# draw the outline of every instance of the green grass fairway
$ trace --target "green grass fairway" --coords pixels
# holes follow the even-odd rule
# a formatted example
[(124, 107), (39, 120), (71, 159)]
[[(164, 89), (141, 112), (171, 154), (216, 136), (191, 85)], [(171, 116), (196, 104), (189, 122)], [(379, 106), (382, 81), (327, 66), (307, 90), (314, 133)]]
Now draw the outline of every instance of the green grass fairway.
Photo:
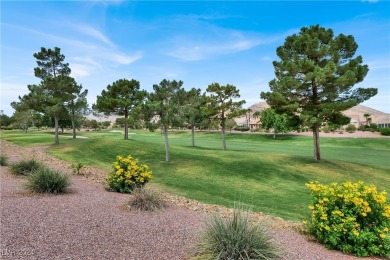
[(191, 135), (187, 132), (169, 132), (171, 162), (165, 162), (164, 138), (159, 131), (152, 133), (144, 131), (136, 131), (129, 135), (129, 140), (125, 141), (122, 134), (108, 131), (84, 132), (79, 134), (88, 137), (87, 139), (71, 139), (60, 136), (60, 144), (55, 147), (53, 133), (35, 132), (1, 131), (1, 139), (8, 140), (20, 145), (51, 145), (50, 153), (62, 159), (75, 163), (79, 162), (90, 165), (100, 167), (109, 171), (116, 155), (131, 155), (150, 166), (154, 173), (153, 182), (168, 191), (207, 203), (219, 204), (231, 207), (238, 201), (251, 205), (255, 211), (259, 211), (292, 220), (299, 220), (305, 216), (310, 199), (309, 190), (305, 187), (305, 183), (317, 180), (323, 183), (354, 181), (363, 181), (368, 184), (375, 184), (380, 189), (390, 191), (390, 139), (382, 138), (365, 139), (361, 138), (321, 138), (321, 151), (323, 160), (319, 163), (313, 160), (313, 146), (311, 137), (282, 135), (274, 139), (270, 135), (253, 134), (227, 134), (228, 151), (222, 151), (220, 133), (196, 133), (196, 147), (191, 147)]

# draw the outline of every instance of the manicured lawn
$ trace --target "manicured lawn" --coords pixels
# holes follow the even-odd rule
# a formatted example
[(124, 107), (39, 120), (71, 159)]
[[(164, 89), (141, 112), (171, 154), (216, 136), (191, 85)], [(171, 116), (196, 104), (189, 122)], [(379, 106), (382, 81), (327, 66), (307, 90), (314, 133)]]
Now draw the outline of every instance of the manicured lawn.
[(152, 182), (171, 192), (208, 203), (219, 204), (231, 207), (238, 201), (251, 205), (255, 211), (259, 211), (292, 220), (299, 220), (305, 216), (310, 199), (305, 183), (317, 180), (324, 183), (362, 180), (368, 184), (376, 184), (380, 190), (390, 191), (390, 139), (334, 138), (321, 138), (322, 162), (316, 162), (312, 159), (313, 155), (312, 138), (299, 136), (280, 136), (275, 139), (268, 135), (252, 134), (231, 134), (227, 136), (228, 151), (223, 151), (219, 133), (196, 133), (196, 147), (191, 147), (191, 135), (187, 132), (170, 132), (171, 162), (165, 162), (164, 138), (159, 131), (152, 133), (145, 131), (135, 131), (126, 142), (122, 134), (107, 131), (87, 132), (80, 133), (88, 139), (78, 139), (60, 138), (61, 145), (53, 146), (54, 138), (52, 133), (36, 132), (23, 133), (16, 131), (1, 131), (1, 138), (22, 145), (51, 145), (50, 153), (62, 159), (75, 163), (80, 162), (110, 170), (116, 155), (131, 155), (152, 168), (154, 175)]

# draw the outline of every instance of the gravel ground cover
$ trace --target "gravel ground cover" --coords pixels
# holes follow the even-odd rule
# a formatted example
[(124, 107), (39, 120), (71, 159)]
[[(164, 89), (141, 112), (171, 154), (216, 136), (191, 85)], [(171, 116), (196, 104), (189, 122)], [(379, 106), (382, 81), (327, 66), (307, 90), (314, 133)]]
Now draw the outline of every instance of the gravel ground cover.
[[(0, 253), (1, 259), (189, 259), (194, 253), (194, 245), (204, 226), (204, 220), (212, 213), (230, 214), (232, 210), (214, 205), (208, 205), (170, 194), (164, 194), (165, 198), (171, 205), (163, 211), (152, 213), (143, 213), (124, 210), (124, 206), (129, 199), (129, 195), (104, 191), (102, 183), (105, 172), (91, 167), (83, 168), (84, 176), (71, 174), (70, 164), (46, 154), (44, 147), (24, 148), (2, 140), (1, 145), (1, 153), (7, 157), (10, 163), (33, 157), (54, 169), (70, 174), (72, 184), (70, 193), (62, 195), (34, 195), (25, 192), (22, 186), (26, 179), (8, 174), (8, 167), (1, 166), (0, 179)], [(253, 221), (269, 221), (274, 238), (284, 251), (283, 259), (341, 259), (359, 259), (352, 256), (345, 255), (337, 251), (330, 251), (320, 244), (309, 240), (294, 229), (298, 224), (259, 213), (254, 216)], [(372, 257), (367, 259), (381, 259)]]

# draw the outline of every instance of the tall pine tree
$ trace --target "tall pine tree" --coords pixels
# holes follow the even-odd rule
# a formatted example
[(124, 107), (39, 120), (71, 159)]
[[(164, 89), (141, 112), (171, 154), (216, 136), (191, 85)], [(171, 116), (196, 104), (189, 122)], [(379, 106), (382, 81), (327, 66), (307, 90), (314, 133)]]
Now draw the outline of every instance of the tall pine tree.
[(185, 100), (184, 96), (185, 92), (183, 88), (182, 89), (183, 82), (175, 80), (171, 81), (164, 79), (158, 85), (154, 83), (153, 87), (154, 91), (148, 95), (148, 101), (145, 107), (146, 114), (148, 114), (150, 118), (147, 120), (156, 120), (158, 125), (162, 128), (164, 136), (166, 153), (166, 161), (170, 161), (169, 147), (168, 130), (170, 126), (176, 125), (180, 125), (183, 120), (183, 107)]
[(227, 150), (225, 135), (226, 121), (227, 119), (236, 117), (245, 114), (246, 110), (242, 109), (242, 105), (245, 104), (245, 100), (237, 101), (233, 101), (234, 98), (240, 98), (239, 90), (235, 86), (228, 84), (226, 86), (222, 86), (218, 83), (211, 83), (206, 90), (209, 94), (207, 97), (207, 104), (204, 109), (206, 115), (210, 115), (215, 117), (219, 120), (221, 128), (222, 138), (223, 150)]
[(313, 132), (314, 150), (314, 160), (320, 160), (319, 129), (325, 123), (336, 123), (345, 122), (346, 117), (341, 112), (350, 108), (376, 95), (378, 89), (372, 88), (359, 88), (353, 89), (354, 85), (362, 81), (368, 72), (368, 66), (363, 64), (362, 56), (354, 56), (358, 47), (352, 35), (347, 35), (340, 34), (335, 38), (332, 29), (326, 29), (316, 25), (308, 28), (303, 27), (299, 33), (287, 37), (284, 44), (276, 49), (277, 54), (281, 61), (273, 61), (276, 78), (269, 83), (271, 92), (262, 92), (260, 96), (273, 108), (279, 113), (286, 113), (292, 116), (299, 116), (301, 123), (311, 128)]
[(34, 68), (34, 75), (42, 80), (39, 85), (28, 85), (29, 93), (23, 97), (19, 97), (20, 103), (24, 103), (28, 105), (29, 108), (46, 114), (54, 118), (55, 124), (55, 143), (59, 144), (58, 129), (58, 122), (59, 118), (63, 112), (65, 104), (71, 101), (74, 95), (77, 91), (77, 87), (73, 84), (69, 84), (70, 80), (69, 76), (71, 71), (69, 64), (64, 62), (65, 56), (61, 52), (60, 48), (56, 47), (53, 50), (42, 47), (41, 50), (33, 55), (37, 60), (37, 67)]
[(130, 80), (124, 79), (120, 79), (107, 86), (107, 90), (103, 90), (100, 96), (97, 96), (97, 102), (93, 105), (93, 109), (108, 115), (112, 114), (120, 116), (124, 116), (125, 120), (124, 131), (124, 139), (127, 140), (128, 138), (128, 119), (129, 115), (132, 110), (143, 102), (147, 94), (144, 90), (140, 90), (140, 82), (134, 79)]

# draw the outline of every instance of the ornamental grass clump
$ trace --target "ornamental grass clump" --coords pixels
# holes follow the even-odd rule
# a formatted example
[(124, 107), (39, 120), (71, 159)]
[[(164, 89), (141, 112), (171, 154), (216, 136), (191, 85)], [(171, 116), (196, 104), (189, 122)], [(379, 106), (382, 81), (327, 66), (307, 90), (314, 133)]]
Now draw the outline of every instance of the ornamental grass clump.
[(131, 209), (133, 209), (141, 211), (147, 211), (151, 212), (153, 211), (160, 210), (166, 207), (166, 203), (159, 192), (152, 190), (144, 188), (137, 188), (132, 192), (133, 198), (129, 201), (128, 205), (129, 205)]
[(10, 168), (10, 173), (16, 175), (27, 175), (32, 173), (45, 166), (42, 164), (38, 162), (33, 158), (34, 159), (27, 160), (23, 160), (11, 165)]
[(3, 166), (7, 166), (7, 160), (6, 156), (2, 155), (0, 155), (0, 165)]
[(73, 172), (73, 173), (78, 175), (82, 174), (81, 171), (81, 170), (84, 166), (84, 164), (82, 163), (75, 163), (77, 164), (73, 164), (72, 163), (71, 168)]
[(230, 259), (234, 260), (243, 259), (279, 259), (281, 255), (281, 251), (274, 243), (270, 235), (268, 226), (264, 223), (256, 224), (250, 224), (250, 215), (249, 211), (244, 211), (237, 209), (235, 209), (232, 216), (226, 219), (219, 215), (215, 215), (207, 222), (205, 231), (198, 246), (200, 255), (207, 257), (210, 259)]
[(386, 197), (387, 193), (383, 191), (379, 193), (374, 185), (366, 185), (362, 182), (353, 183), (349, 182), (342, 184), (333, 183), (329, 185), (323, 185), (317, 182), (311, 182), (305, 185), (311, 190), (311, 194), (313, 198), (313, 204), (309, 206), (311, 213), (311, 217), (304, 223), (312, 234), (329, 249), (338, 249), (346, 253), (351, 253), (360, 257), (373, 255), (386, 256), (390, 256), (390, 242), (389, 238), (390, 220), (390, 206), (386, 202)]
[(24, 185), (30, 192), (39, 193), (58, 194), (67, 192), (70, 184), (70, 180), (68, 176), (57, 171), (52, 170), (44, 167), (41, 167), (32, 174), (28, 175), (28, 182)]
[(130, 155), (126, 157), (118, 156), (115, 158), (117, 159), (113, 164), (113, 171), (109, 173), (106, 178), (107, 184), (107, 190), (114, 191), (124, 193), (130, 193), (136, 188), (141, 188), (148, 182), (152, 179), (152, 172), (146, 164), (140, 164), (138, 160)]

